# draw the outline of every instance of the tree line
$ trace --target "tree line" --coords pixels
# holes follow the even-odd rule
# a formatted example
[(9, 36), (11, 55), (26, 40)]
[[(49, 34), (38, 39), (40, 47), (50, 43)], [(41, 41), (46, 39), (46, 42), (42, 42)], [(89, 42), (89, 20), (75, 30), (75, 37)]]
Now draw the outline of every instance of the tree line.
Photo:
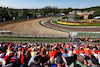
[(36, 15), (40, 15), (41, 17), (52, 16), (57, 15), (55, 14), (59, 13), (59, 9), (57, 7), (53, 7), (47, 6), (41, 9), (14, 9), (10, 8), (6, 7), (8, 8), (4, 7), (0, 7), (0, 21), (13, 20), (23, 19), (28, 18), (37, 18), (38, 16)]
[(46, 6), (46, 7), (39, 9), (16, 9), (5, 7), (0, 7), (0, 22), (5, 21), (11, 20), (15, 20), (27, 18), (37, 18), (38, 16), (36, 15), (40, 15), (42, 17), (50, 16), (54, 16), (58, 14), (59, 13), (63, 13), (67, 14), (72, 11), (74, 10), (78, 10), (82, 11), (82, 12), (87, 10), (88, 11), (94, 10), (97, 11), (93, 14), (96, 14), (94, 16), (100, 15), (100, 7), (99, 6), (93, 7), (82, 9), (74, 9), (70, 8), (64, 9), (60, 9), (56, 7)]

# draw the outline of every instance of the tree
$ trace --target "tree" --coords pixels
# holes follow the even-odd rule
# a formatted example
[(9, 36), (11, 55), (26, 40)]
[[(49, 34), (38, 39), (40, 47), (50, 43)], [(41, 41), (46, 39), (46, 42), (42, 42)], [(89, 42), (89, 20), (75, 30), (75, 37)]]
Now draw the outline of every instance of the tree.
[(31, 14), (30, 9), (23, 9), (24, 13), (25, 13), (24, 16), (28, 16), (31, 17)]
[(13, 10), (9, 9), (7, 10), (8, 14), (9, 20), (11, 20), (13, 16), (12, 11)]
[(24, 14), (25, 14), (23, 10), (19, 10), (18, 15), (18, 19), (22, 19), (26, 17)]
[(75, 15), (75, 19), (80, 19), (80, 16), (79, 15)]
[(8, 13), (9, 9), (10, 8), (5, 8), (5, 7), (1, 9), (1, 11), (2, 15), (1, 13), (2, 18), (5, 18), (6, 20), (10, 20), (10, 17)]
[(48, 6), (45, 7), (41, 9), (43, 10), (45, 14), (51, 13), (52, 11), (52, 7)]
[(98, 9), (93, 13), (93, 17), (100, 16), (100, 9)]
[(72, 8), (69, 8), (67, 9), (69, 13), (70, 12), (72, 11)]
[(0, 21), (2, 21), (2, 16), (0, 16)]
[(30, 10), (31, 17), (32, 17), (36, 18), (37, 12), (38, 12), (36, 8), (35, 10)]
[(39, 12), (42, 17), (45, 16), (45, 13), (42, 8), (41, 10), (40, 8)]
[(42, 9), (42, 10), (45, 14), (49, 15), (53, 13), (54, 13), (55, 16), (58, 12), (59, 14), (59, 9), (57, 7), (53, 7), (47, 6), (43, 8)]
[(52, 11), (54, 14), (55, 15), (60, 12), (58, 8), (56, 7), (52, 7)]
[(0, 8), (0, 21), (2, 21), (3, 16), (2, 11), (3, 13), (3, 8), (1, 6)]
[(63, 16), (62, 19), (64, 19), (68, 18), (68, 16)]
[(12, 16), (16, 18), (18, 17), (18, 9), (13, 9), (12, 12)]

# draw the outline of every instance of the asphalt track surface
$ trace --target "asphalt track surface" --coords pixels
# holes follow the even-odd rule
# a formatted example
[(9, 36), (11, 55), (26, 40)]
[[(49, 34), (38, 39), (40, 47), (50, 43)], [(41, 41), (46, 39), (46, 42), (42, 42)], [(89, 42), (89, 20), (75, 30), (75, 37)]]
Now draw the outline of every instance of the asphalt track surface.
[(48, 22), (43, 23), (43, 25), (54, 29), (61, 30), (71, 31), (78, 32), (98, 32), (99, 34), (100, 30), (100, 26), (67, 26), (63, 25), (55, 24), (51, 22), (52, 20), (53, 19), (49, 19), (49, 20), (46, 21)]
[(45, 20), (52, 19), (55, 17), (51, 17), (47, 18), (42, 18), (36, 19), (25, 21), (14, 23), (4, 25), (0, 25), (0, 29), (2, 30), (6, 30), (11, 32), (15, 34), (33, 34), (38, 35), (51, 36), (68, 36), (68, 33), (66, 32), (59, 31), (47, 28), (39, 24), (40, 19), (41, 20)]

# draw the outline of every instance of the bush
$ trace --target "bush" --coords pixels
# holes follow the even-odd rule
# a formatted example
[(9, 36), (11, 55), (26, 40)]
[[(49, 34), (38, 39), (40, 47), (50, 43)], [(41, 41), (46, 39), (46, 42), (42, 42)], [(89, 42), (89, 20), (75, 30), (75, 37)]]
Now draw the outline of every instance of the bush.
[(0, 15), (0, 23), (2, 21), (2, 17)]
[(64, 19), (68, 18), (69, 17), (65, 16), (63, 17), (61, 18)]
[(75, 19), (80, 19), (81, 17), (79, 15), (75, 15)]
[(93, 17), (100, 16), (100, 9), (98, 9), (93, 13)]

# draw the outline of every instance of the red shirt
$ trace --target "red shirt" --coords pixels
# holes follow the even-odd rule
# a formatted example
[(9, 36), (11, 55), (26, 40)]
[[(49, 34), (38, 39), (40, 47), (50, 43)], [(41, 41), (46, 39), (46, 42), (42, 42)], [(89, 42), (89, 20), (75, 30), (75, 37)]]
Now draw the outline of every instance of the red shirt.
[(24, 64), (26, 61), (27, 60), (25, 56), (23, 54), (21, 55), (21, 59), (20, 59), (22, 64)]
[(79, 50), (77, 48), (76, 52), (77, 56), (79, 54)]
[(92, 51), (90, 50), (88, 50), (89, 55)]
[(11, 56), (6, 55), (8, 56), (5, 56), (4, 60), (7, 61), (7, 59)]
[(49, 55), (51, 57), (49, 58), (54, 57), (57, 55), (57, 51), (53, 50), (55, 51), (49, 51)]
[(85, 51), (82, 49), (80, 49), (80, 53), (83, 52)]
[(98, 55), (99, 50), (95, 50), (95, 51)]
[(55, 57), (59, 56), (58, 55), (58, 50), (54, 50), (55, 54)]
[(16, 59), (13, 58), (11, 58), (10, 62), (12, 62)]
[(51, 51), (49, 51), (49, 56), (50, 58), (54, 56), (53, 52)]

